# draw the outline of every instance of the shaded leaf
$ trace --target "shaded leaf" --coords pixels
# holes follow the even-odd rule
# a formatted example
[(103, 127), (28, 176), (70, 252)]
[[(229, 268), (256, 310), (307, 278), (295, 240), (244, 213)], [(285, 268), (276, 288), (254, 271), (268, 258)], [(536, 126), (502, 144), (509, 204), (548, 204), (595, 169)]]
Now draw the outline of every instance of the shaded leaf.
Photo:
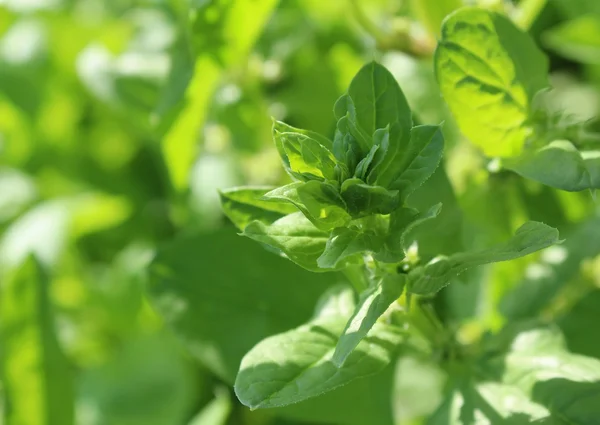
[(247, 186), (243, 187), (226, 189), (219, 192), (220, 196), (222, 209), (224, 213), (235, 225), (238, 229), (242, 230), (251, 222), (257, 220), (262, 222), (268, 224), (288, 214), (297, 212), (297, 208), (287, 203), (279, 203), (260, 199), (267, 193), (274, 189), (271, 187), (257, 187)]
[(537, 181), (552, 187), (569, 191), (579, 191), (587, 189), (600, 189), (600, 151), (589, 151), (581, 152), (570, 142), (566, 140), (557, 140), (535, 151), (525, 151), (521, 157), (506, 159), (503, 163), (504, 167), (513, 171), (524, 177)]
[(400, 202), (397, 190), (388, 190), (381, 186), (372, 186), (364, 183), (362, 180), (354, 178), (344, 181), (341, 188), (341, 195), (351, 216), (355, 218), (375, 214), (388, 214), (395, 210), (399, 206)]
[(326, 245), (325, 249), (317, 261), (318, 265), (323, 268), (335, 268), (341, 261), (360, 253), (371, 251), (377, 251), (382, 243), (382, 238), (373, 231), (364, 231), (354, 228), (336, 228), (331, 233)]
[[(325, 307), (313, 321), (290, 331), (267, 338), (255, 346), (243, 359), (235, 386), (236, 394), (242, 403), (252, 408), (265, 408), (281, 406), (298, 402), (334, 389), (359, 378), (373, 374), (383, 369), (392, 359), (393, 353), (402, 340), (402, 336), (397, 328), (382, 324), (377, 324), (363, 343), (359, 345), (341, 368), (336, 367), (331, 360), (339, 336), (354, 306), (346, 302), (341, 305), (334, 299), (327, 304), (338, 304), (338, 308)], [(349, 289), (331, 296), (335, 298), (346, 297)]]
[(338, 367), (342, 366), (348, 357), (376, 323), (379, 317), (383, 315), (393, 302), (397, 300), (402, 294), (406, 281), (406, 275), (394, 275), (390, 274), (385, 276), (372, 287), (361, 293), (358, 303), (351, 318), (349, 319), (336, 347), (332, 360)]
[(308, 270), (315, 271), (326, 271), (319, 267), (317, 260), (321, 255), (325, 249), (328, 238), (328, 234), (318, 229), (301, 213), (297, 212), (286, 216), (268, 225), (258, 221), (251, 222), (244, 230), (242, 234), (254, 240), (273, 248), (282, 253), (292, 261)]
[(306, 182), (296, 182), (273, 190), (265, 194), (263, 199), (281, 202), (289, 202), (295, 206), (318, 228), (322, 230), (328, 230), (346, 225), (351, 219), (350, 215), (346, 211), (345, 203), (338, 191), (336, 187), (328, 183), (316, 181), (310, 181)]
[(421, 224), (438, 216), (441, 210), (442, 204), (436, 204), (424, 213), (412, 208), (400, 208), (393, 212), (390, 217), (388, 232), (381, 249), (375, 253), (375, 258), (380, 261), (390, 263), (398, 262), (405, 258), (409, 246), (405, 239), (408, 233), (417, 227)]

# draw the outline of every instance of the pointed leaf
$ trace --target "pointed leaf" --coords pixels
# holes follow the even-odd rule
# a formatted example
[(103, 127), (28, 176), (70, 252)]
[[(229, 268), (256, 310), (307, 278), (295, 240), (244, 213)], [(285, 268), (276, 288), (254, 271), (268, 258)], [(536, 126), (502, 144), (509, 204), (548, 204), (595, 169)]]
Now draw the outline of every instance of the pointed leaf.
[(338, 192), (335, 186), (327, 183), (315, 181), (308, 182), (296, 182), (273, 190), (265, 194), (263, 198), (267, 200), (292, 203), (318, 228), (322, 230), (329, 230), (338, 227), (344, 226), (352, 219), (346, 210), (344, 201)]
[(405, 155), (410, 142), (410, 128), (402, 127), (397, 123), (393, 123), (388, 127), (377, 130), (374, 134), (374, 144), (380, 144), (383, 150), (382, 155), (376, 155), (373, 166), (367, 178), (368, 182), (386, 187), (390, 187), (390, 185), (399, 175), (402, 169), (401, 167), (405, 162)]
[(444, 141), (440, 126), (424, 126), (413, 127), (411, 130), (410, 142), (402, 158), (402, 162), (399, 168), (400, 172), (396, 176), (389, 188), (400, 190), (400, 197), (403, 202), (435, 172), (442, 158), (444, 146)]
[(438, 257), (426, 265), (418, 267), (409, 273), (409, 290), (414, 293), (421, 294), (428, 294), (437, 292), (445, 286), (455, 277), (469, 268), (490, 263), (515, 259), (529, 254), (555, 244), (560, 243), (557, 230), (542, 223), (530, 221), (520, 227), (509, 241), (502, 245), (477, 252), (455, 254), (449, 257)]
[(341, 195), (351, 216), (355, 218), (375, 214), (388, 214), (395, 210), (400, 205), (400, 201), (398, 191), (394, 190), (388, 190), (380, 186), (373, 186), (365, 184), (362, 180), (354, 178), (346, 180), (342, 185), (341, 191)]
[(265, 194), (274, 189), (271, 187), (249, 187), (230, 188), (219, 192), (223, 212), (234, 224), (238, 229), (242, 230), (251, 222), (257, 220), (262, 222), (268, 224), (288, 214), (297, 212), (297, 207), (288, 203), (278, 203), (261, 199)]
[(504, 157), (518, 155), (533, 130), (529, 120), (531, 103), (535, 94), (548, 85), (548, 60), (528, 34), (521, 31), (507, 18), (499, 14), (481, 9), (468, 7), (458, 10), (447, 17), (442, 28), (442, 35), (435, 53), (435, 64), (436, 76), (443, 95), (459, 125), (462, 132), (487, 155)]
[(371, 62), (360, 69), (349, 86), (348, 93), (354, 106), (358, 127), (371, 138), (375, 131), (395, 123), (404, 129), (410, 129), (412, 125), (412, 114), (405, 97), (392, 74), (383, 66), (375, 62)]
[(277, 148), (283, 161), (284, 167), (289, 174), (303, 181), (315, 179), (335, 179), (335, 159), (330, 150), (333, 144), (322, 136), (317, 137), (315, 133), (301, 130), (297, 131), (291, 127), (279, 122), (274, 122), (273, 131), (273, 136)]
[(362, 293), (352, 316), (348, 322), (337, 344), (332, 360), (338, 367), (342, 366), (348, 357), (376, 323), (380, 316), (384, 314), (393, 302), (397, 300), (402, 294), (406, 281), (406, 275), (399, 274), (397, 275), (387, 275), (381, 279), (378, 283)]
[(363, 231), (353, 228), (337, 228), (332, 231), (327, 243), (324, 251), (317, 261), (318, 265), (323, 268), (335, 268), (343, 260), (356, 254), (369, 251), (377, 251), (380, 247), (383, 239), (373, 231)]
[(342, 331), (351, 311), (344, 314), (328, 308), (322, 315), (304, 325), (290, 331), (267, 338), (254, 347), (243, 359), (235, 385), (235, 393), (243, 404), (252, 408), (269, 408), (296, 403), (332, 390), (356, 379), (373, 374), (383, 369), (392, 359), (393, 354), (403, 338), (398, 328), (383, 324), (376, 324), (367, 337), (348, 358), (343, 366), (339, 368), (333, 364), (332, 357), (339, 335)]
[(382, 247), (375, 255), (376, 260), (388, 263), (395, 263), (403, 260), (409, 247), (405, 240), (407, 234), (413, 229), (421, 224), (438, 216), (441, 210), (442, 204), (436, 204), (424, 213), (412, 208), (401, 208), (393, 212), (390, 216), (390, 221), (388, 231)]
[(317, 261), (325, 249), (328, 238), (328, 234), (316, 228), (302, 213), (298, 212), (286, 216), (274, 222), (270, 225), (266, 225), (259, 221), (255, 221), (249, 224), (241, 234), (275, 249), (286, 255), (290, 260), (303, 267), (309, 270), (321, 272), (326, 271), (318, 266)]

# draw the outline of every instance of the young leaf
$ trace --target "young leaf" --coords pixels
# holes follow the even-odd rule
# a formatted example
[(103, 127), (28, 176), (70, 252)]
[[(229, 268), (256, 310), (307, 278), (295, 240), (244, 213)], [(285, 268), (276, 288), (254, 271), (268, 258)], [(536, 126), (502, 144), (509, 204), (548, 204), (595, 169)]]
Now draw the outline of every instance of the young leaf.
[(363, 231), (353, 228), (348, 228), (344, 227), (334, 229), (331, 233), (326, 245), (325, 249), (317, 261), (318, 265), (323, 268), (328, 269), (334, 268), (343, 260), (356, 254), (368, 251), (377, 251), (380, 247), (382, 243), (382, 238), (373, 231)]
[(337, 227), (345, 226), (351, 219), (350, 215), (347, 213), (344, 201), (334, 186), (327, 183), (315, 181), (307, 182), (296, 182), (276, 189), (269, 192), (264, 195), (263, 199), (291, 203), (297, 207), (316, 227), (322, 230), (330, 230)]
[(0, 335), (2, 342), (1, 366), (4, 390), (10, 407), (7, 418), (8, 424), (38, 424), (43, 425), (62, 424), (69, 425), (74, 423), (74, 407), (72, 374), (66, 358), (60, 348), (54, 328), (54, 319), (48, 292), (48, 281), (37, 260), (30, 256), (21, 267), (3, 282), (0, 300)]
[(398, 209), (391, 214), (388, 231), (382, 247), (376, 252), (375, 257), (378, 261), (389, 263), (395, 263), (400, 261), (405, 258), (408, 245), (404, 240), (407, 234), (422, 223), (438, 216), (441, 210), (442, 204), (436, 204), (424, 213), (412, 208), (402, 208)]
[(357, 166), (363, 157), (362, 148), (355, 138), (350, 132), (348, 128), (348, 121), (346, 117), (344, 117), (338, 121), (333, 144), (333, 153), (337, 161), (337, 166), (341, 167), (341, 176), (340, 181), (342, 181), (354, 174)]
[(411, 128), (410, 141), (402, 158), (402, 162), (399, 168), (400, 172), (396, 176), (394, 180), (389, 187), (400, 191), (400, 197), (403, 202), (435, 172), (442, 158), (444, 143), (443, 135), (439, 126), (434, 126), (424, 125)]
[(535, 151), (527, 151), (519, 157), (503, 160), (503, 166), (524, 177), (540, 182), (549, 186), (568, 191), (579, 191), (587, 189), (600, 189), (600, 150), (580, 152), (572, 143), (566, 140), (557, 140)]
[(334, 106), (334, 114), (338, 122), (338, 130), (343, 134), (347, 134), (352, 136), (363, 153), (370, 150), (372, 143), (372, 133), (370, 134), (360, 127), (356, 114), (355, 104), (352, 99), (348, 94), (343, 94), (336, 102)]
[(412, 114), (405, 97), (392, 74), (383, 66), (374, 61), (362, 67), (350, 83), (348, 94), (351, 99), (355, 109), (354, 113), (358, 127), (371, 138), (375, 131), (395, 123), (404, 129), (410, 129), (412, 125)]
[(273, 127), (273, 136), (277, 148), (280, 154), (284, 166), (290, 175), (304, 181), (315, 179), (327, 179), (332, 180), (336, 178), (335, 171), (336, 162), (334, 157), (330, 150), (333, 146), (331, 142), (322, 136), (317, 136), (315, 133), (302, 130), (296, 131), (291, 127), (276, 121)]
[(359, 179), (364, 180), (366, 179), (367, 172), (372, 163), (377, 152), (379, 148), (379, 144), (374, 144), (371, 149), (365, 157), (360, 161), (356, 167), (354, 176)]
[(400, 204), (400, 198), (397, 190), (388, 190), (381, 186), (371, 186), (366, 184), (360, 179), (353, 178), (343, 182), (341, 189), (341, 195), (350, 215), (355, 218), (373, 214), (388, 214), (395, 210)]
[(391, 304), (401, 296), (406, 282), (406, 275), (397, 275), (389, 274), (384, 277), (376, 284), (362, 293), (352, 316), (347, 323), (345, 328), (337, 344), (332, 360), (338, 367), (342, 366), (348, 357), (376, 323), (379, 317), (384, 314)]
[(499, 14), (476, 8), (463, 8), (448, 16), (442, 27), (442, 35), (435, 53), (435, 64), (436, 76), (442, 93), (463, 133), (487, 155), (505, 157), (518, 155), (533, 130), (529, 122), (531, 101), (536, 93), (547, 86), (548, 60), (530, 37), (514, 26), (509, 19)]
[(308, 270), (321, 272), (326, 271), (318, 266), (317, 260), (324, 251), (328, 238), (328, 234), (316, 228), (302, 213), (298, 212), (284, 217), (274, 222), (270, 225), (266, 225), (259, 221), (255, 221), (249, 224), (244, 230), (242, 235), (258, 241), (283, 253), (292, 261)]
[(219, 192), (223, 212), (233, 223), (239, 230), (243, 230), (249, 223), (256, 220), (269, 224), (285, 215), (297, 212), (297, 207), (288, 203), (279, 203), (260, 199), (267, 193), (274, 189), (269, 187), (254, 187), (249, 186), (245, 187), (231, 188)]
[[(290, 331), (267, 338), (260, 342), (243, 358), (235, 385), (235, 393), (243, 404), (253, 409), (275, 407), (296, 403), (332, 390), (356, 379), (373, 374), (381, 370), (389, 363), (396, 348), (404, 340), (398, 328), (380, 323), (376, 324), (368, 335), (348, 358), (342, 367), (338, 367), (331, 361), (339, 335), (342, 331), (353, 307), (346, 305), (337, 300), (327, 303), (327, 308), (322, 309), (318, 317), (304, 325)], [(336, 299), (342, 297), (348, 298), (348, 291), (333, 295)]]
[(469, 268), (490, 263), (505, 261), (521, 257), (555, 244), (560, 243), (557, 230), (542, 223), (530, 221), (520, 227), (509, 241), (502, 245), (477, 252), (455, 254), (449, 257), (438, 257), (426, 265), (418, 267), (409, 273), (409, 290), (414, 293), (421, 294), (428, 294), (437, 292), (449, 283), (455, 277)]
[(372, 167), (367, 178), (367, 183), (380, 185), (384, 187), (388, 187), (400, 173), (399, 166), (403, 163), (403, 159), (410, 141), (410, 128), (402, 127), (397, 123), (391, 123), (390, 125), (378, 130), (374, 133), (374, 144), (382, 146), (380, 150), (375, 156)]

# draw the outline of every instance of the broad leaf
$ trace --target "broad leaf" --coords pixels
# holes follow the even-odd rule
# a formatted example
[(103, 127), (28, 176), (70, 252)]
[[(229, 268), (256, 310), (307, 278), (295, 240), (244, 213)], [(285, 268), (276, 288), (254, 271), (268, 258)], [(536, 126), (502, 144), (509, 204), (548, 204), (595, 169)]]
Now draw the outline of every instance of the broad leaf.
[(315, 179), (326, 179), (333, 180), (336, 178), (335, 169), (336, 164), (335, 159), (330, 150), (333, 144), (328, 140), (311, 132), (305, 131), (297, 132), (292, 128), (282, 123), (275, 122), (273, 128), (273, 137), (283, 162), (285, 168), (292, 176), (304, 181)]
[(51, 302), (49, 298), (49, 282), (37, 260), (30, 256), (17, 270), (4, 276), (0, 299), (0, 334), (2, 345), (1, 369), (4, 389), (9, 408), (6, 419), (8, 424), (28, 424), (45, 425), (62, 424), (69, 425), (74, 423), (74, 395), (72, 371), (60, 347), (54, 327), (54, 321)]
[(444, 143), (443, 135), (439, 126), (418, 126), (411, 129), (410, 137), (410, 141), (402, 158), (402, 162), (394, 179), (389, 187), (400, 191), (400, 197), (403, 202), (435, 172), (442, 158)]
[[(229, 384), (233, 384), (242, 358), (256, 343), (270, 335), (287, 331), (309, 320), (320, 295), (342, 277), (334, 273), (311, 273), (258, 247), (256, 242), (239, 237), (230, 228), (208, 234), (195, 234), (179, 238), (161, 247), (150, 269), (149, 297), (153, 306), (190, 354), (207, 368)], [(392, 390), (393, 369), (389, 367), (374, 376), (356, 381), (330, 392), (295, 405), (273, 410), (275, 415), (311, 422), (326, 422), (344, 425), (392, 425), (391, 404), (387, 396)], [(350, 305), (346, 314), (352, 314)]]
[(325, 271), (317, 265), (317, 260), (321, 255), (325, 249), (329, 234), (317, 229), (302, 213), (298, 212), (286, 216), (268, 225), (258, 221), (251, 222), (244, 230), (241, 234), (268, 246), (283, 254), (292, 261), (304, 268), (313, 271)]
[(408, 146), (410, 143), (410, 128), (402, 127), (397, 123), (392, 123), (382, 129), (378, 129), (374, 134), (374, 145), (380, 146), (375, 156), (372, 167), (367, 178), (368, 183), (376, 184), (387, 187), (398, 177), (402, 168), (400, 168), (403, 163)]
[(437, 292), (449, 283), (451, 279), (455, 277), (469, 268), (490, 263), (505, 261), (521, 257), (555, 244), (560, 243), (557, 230), (542, 223), (536, 222), (527, 222), (518, 229), (512, 239), (504, 244), (478, 252), (454, 254), (448, 257), (439, 257), (424, 266), (420, 266), (409, 273), (409, 290), (414, 293), (421, 294), (428, 294)]
[(587, 189), (600, 189), (600, 150), (580, 152), (572, 143), (566, 140), (557, 140), (537, 150), (524, 152), (520, 157), (506, 159), (503, 163), (504, 167), (509, 169), (524, 177), (540, 182), (549, 186), (569, 191), (579, 191)]
[(351, 219), (350, 215), (346, 211), (346, 206), (336, 187), (328, 183), (316, 181), (309, 181), (307, 182), (296, 182), (273, 190), (265, 194), (263, 199), (281, 202), (289, 202), (295, 206), (318, 228), (322, 230), (328, 230), (346, 225)]
[(242, 403), (252, 408), (265, 408), (281, 406), (296, 403), (334, 389), (359, 378), (373, 374), (383, 369), (391, 360), (396, 347), (401, 343), (403, 338), (399, 328), (378, 323), (366, 338), (348, 358), (344, 365), (338, 368), (331, 360), (337, 341), (354, 306), (347, 298), (352, 298), (351, 291), (345, 290), (332, 296), (327, 305), (323, 307), (316, 318), (304, 325), (290, 331), (267, 338), (260, 342), (243, 358), (235, 385), (236, 394)]
[(371, 138), (375, 131), (397, 122), (402, 129), (410, 129), (412, 125), (412, 114), (405, 97), (392, 74), (384, 67), (375, 62), (371, 62), (363, 67), (352, 80), (347, 93), (351, 99), (355, 109), (355, 119), (360, 129)]
[(344, 260), (357, 254), (369, 251), (377, 251), (380, 247), (382, 243), (382, 237), (371, 230), (362, 231), (356, 228), (337, 228), (332, 231), (327, 243), (324, 251), (318, 259), (317, 262), (320, 267), (327, 269), (335, 268)]
[(421, 224), (438, 216), (441, 210), (442, 204), (436, 204), (424, 213), (422, 213), (412, 208), (401, 208), (393, 212), (390, 217), (388, 232), (381, 249), (376, 253), (375, 258), (380, 261), (390, 263), (398, 262), (405, 258), (409, 246), (405, 239), (407, 234), (412, 230)]
[(406, 281), (406, 275), (399, 274), (397, 275), (387, 275), (377, 282), (377, 284), (368, 289), (361, 294), (357, 305), (352, 316), (347, 323), (345, 328), (338, 342), (332, 360), (338, 367), (342, 366), (348, 357), (376, 323), (379, 317), (383, 315), (393, 302), (397, 300), (402, 294)]
[(548, 60), (530, 37), (517, 28), (505, 16), (476, 8), (463, 8), (450, 15), (444, 22), (441, 39), (435, 54), (435, 67), (437, 79), (444, 97), (464, 134), (487, 155), (505, 157), (518, 155), (527, 139), (531, 136), (533, 129), (528, 121), (533, 97), (538, 91), (547, 86)]
[(249, 186), (229, 189), (219, 191), (222, 209), (224, 213), (234, 224), (238, 229), (242, 230), (251, 222), (257, 220), (262, 222), (268, 224), (288, 214), (297, 212), (297, 207), (288, 203), (279, 203), (260, 199), (267, 193), (274, 189), (267, 187), (256, 187)]
[(341, 188), (341, 194), (348, 211), (353, 218), (356, 218), (373, 214), (389, 214), (400, 206), (400, 198), (397, 190), (388, 190), (381, 186), (373, 186), (365, 184), (362, 180), (354, 178), (344, 181)]
[[(148, 290), (151, 302), (169, 327), (192, 355), (210, 370), (228, 383), (233, 383), (241, 358), (252, 346), (265, 337), (300, 325), (309, 318), (319, 297), (330, 284), (338, 278), (335, 274), (318, 274), (310, 273), (285, 260), (262, 249), (254, 242), (238, 236), (230, 228), (208, 234), (195, 234), (179, 238), (161, 247), (150, 267), (150, 279)], [(289, 308), (289, 300), (294, 300), (294, 309)]]

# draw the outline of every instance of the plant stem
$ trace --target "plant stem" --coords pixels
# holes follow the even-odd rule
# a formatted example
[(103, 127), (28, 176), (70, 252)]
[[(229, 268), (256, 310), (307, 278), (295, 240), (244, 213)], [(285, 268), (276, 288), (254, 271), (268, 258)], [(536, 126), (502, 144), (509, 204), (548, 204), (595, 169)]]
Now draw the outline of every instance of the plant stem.
[(519, 5), (516, 11), (514, 18), (515, 23), (522, 29), (526, 30), (530, 29), (533, 24), (546, 5), (548, 0), (522, 0)]

